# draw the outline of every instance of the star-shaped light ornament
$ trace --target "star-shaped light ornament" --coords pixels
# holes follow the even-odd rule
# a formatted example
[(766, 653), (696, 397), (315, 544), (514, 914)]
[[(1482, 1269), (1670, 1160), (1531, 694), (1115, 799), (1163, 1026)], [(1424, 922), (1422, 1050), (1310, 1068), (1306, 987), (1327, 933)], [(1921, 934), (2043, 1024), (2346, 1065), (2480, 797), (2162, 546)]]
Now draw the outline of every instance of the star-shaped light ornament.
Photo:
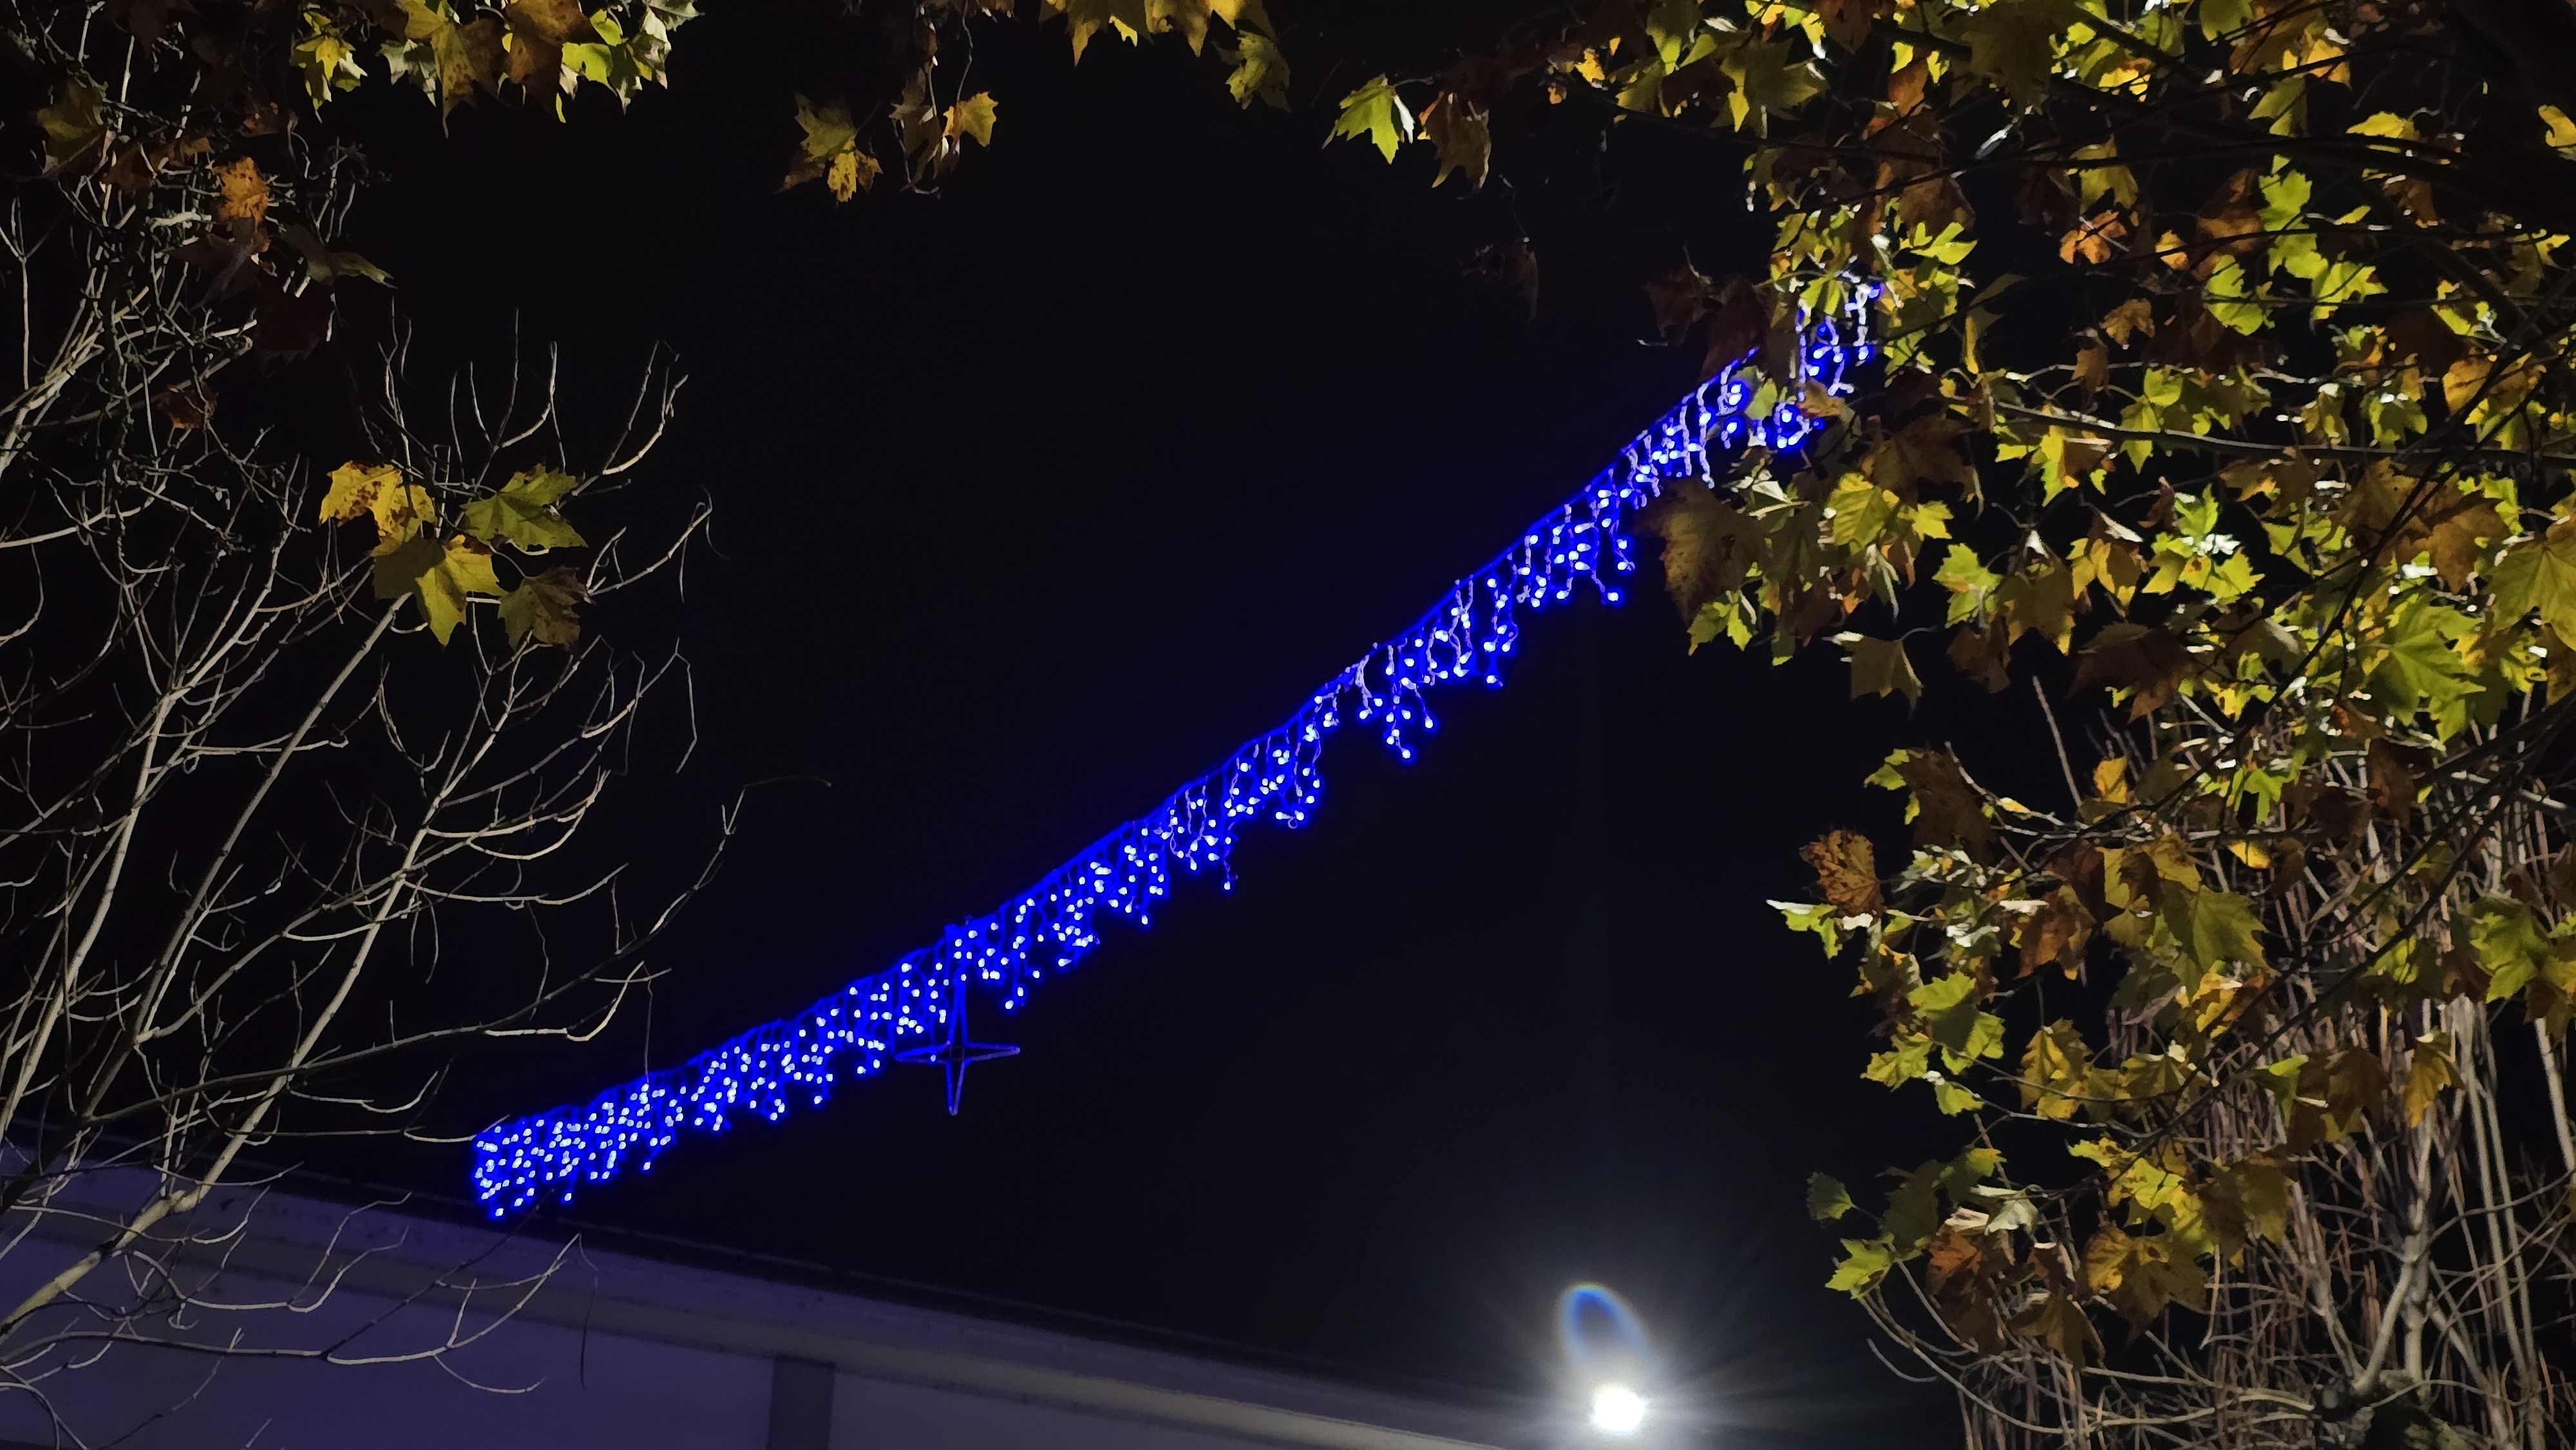
[(975, 1062), (1017, 1055), (1018, 1046), (973, 1042), (967, 1035), (967, 988), (962, 976), (957, 982), (952, 1003), (946, 1015), (947, 1036), (944, 1042), (897, 1052), (894, 1057), (898, 1062), (939, 1066), (944, 1070), (947, 1112), (952, 1116), (958, 1115), (966, 1067)]

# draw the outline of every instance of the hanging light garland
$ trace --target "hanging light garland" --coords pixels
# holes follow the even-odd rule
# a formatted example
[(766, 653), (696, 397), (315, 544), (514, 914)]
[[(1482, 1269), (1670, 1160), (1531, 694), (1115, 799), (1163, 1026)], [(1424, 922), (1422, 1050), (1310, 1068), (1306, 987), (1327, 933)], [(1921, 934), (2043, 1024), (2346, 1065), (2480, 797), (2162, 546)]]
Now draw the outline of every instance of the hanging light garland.
[(648, 1073), (589, 1100), (498, 1124), (475, 1138), (472, 1188), (496, 1218), (633, 1169), (647, 1172), (684, 1131), (721, 1132), (747, 1115), (775, 1121), (797, 1105), (821, 1106), (837, 1082), (873, 1075), (893, 1059), (942, 1066), (954, 1114), (966, 1064), (1017, 1050), (967, 1039), (965, 1017), (970, 987), (994, 995), (1007, 1013), (1051, 973), (1068, 970), (1098, 945), (1107, 918), (1143, 928), (1180, 879), (1216, 873), (1232, 889), (1231, 852), (1244, 826), (1265, 818), (1293, 829), (1306, 824), (1321, 799), (1323, 746), (1345, 726), (1365, 726), (1403, 761), (1437, 725), (1427, 694), (1437, 687), (1472, 681), (1501, 686), (1522, 617), (1569, 601), (1587, 587), (1615, 605), (1633, 565), (1625, 526), (1673, 480), (1716, 480), (1716, 467), (1749, 446), (1784, 452), (1801, 444), (1818, 424), (1797, 404), (1807, 385), (1847, 396), (1873, 351), (1866, 325), (1876, 283), (1847, 285), (1840, 314), (1807, 317), (1788, 389), (1766, 389), (1748, 357), (1699, 385), (1627, 447), (1618, 461), (1454, 588), (1406, 631), (1373, 649), (1314, 692), (1286, 722), (1245, 744), (1148, 813), (1100, 838), (994, 912), (948, 927), (939, 940), (787, 1017), (760, 1025), (671, 1069)]

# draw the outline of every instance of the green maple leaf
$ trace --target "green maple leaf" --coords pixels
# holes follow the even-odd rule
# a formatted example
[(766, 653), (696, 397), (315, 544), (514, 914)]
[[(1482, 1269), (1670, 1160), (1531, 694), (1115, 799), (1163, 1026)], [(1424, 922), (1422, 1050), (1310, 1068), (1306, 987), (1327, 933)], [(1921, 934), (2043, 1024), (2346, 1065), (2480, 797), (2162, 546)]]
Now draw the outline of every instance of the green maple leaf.
[(1414, 126), (1413, 116), (1388, 78), (1380, 74), (1344, 98), (1328, 139), (1365, 139), (1373, 143), (1385, 159), (1391, 161), (1400, 145), (1412, 138)]
[(2266, 960), (2261, 940), (2261, 924), (2250, 898), (2230, 892), (2186, 889), (2179, 883), (2167, 882), (2163, 912), (2169, 929), (2196, 966), (2206, 969), (2232, 963), (2260, 967)]
[(2509, 547), (2498, 560), (2493, 575), (2498, 612), (2514, 618), (2533, 610), (2563, 638), (2576, 638), (2576, 520), (2561, 520), (2542, 537)]
[(1752, 129), (1757, 135), (1767, 134), (1768, 115), (1793, 109), (1824, 90), (1824, 81), (1811, 63), (1793, 62), (1787, 42), (1749, 41), (1739, 45), (1720, 62), (1721, 69), (1734, 84), (1727, 97), (1733, 125), (1738, 130)]
[(856, 142), (857, 129), (846, 109), (837, 105), (817, 107), (799, 95), (795, 100), (797, 122), (804, 133), (801, 145), (805, 155), (815, 161), (827, 161)]
[(1838, 1220), (1855, 1207), (1845, 1186), (1838, 1179), (1820, 1172), (1812, 1173), (1808, 1182), (1806, 1198), (1808, 1213), (1819, 1222)]
[(1853, 632), (1843, 632), (1832, 638), (1848, 652), (1851, 666), (1851, 698), (1902, 693), (1911, 704), (1919, 700), (1923, 687), (1900, 640), (1880, 640)]
[(1829, 536), (1837, 543), (1852, 548), (1863, 548), (1881, 538), (1895, 519), (1902, 500), (1896, 492), (1880, 487), (1865, 475), (1855, 472), (1844, 475), (1827, 499), (1827, 512), (1830, 519)]
[(2454, 642), (2477, 633), (2477, 624), (2468, 614), (2416, 597), (2401, 606), (2378, 641), (2389, 651), (2370, 675), (2372, 692), (2406, 714), (2449, 703), (2480, 690), (2469, 668), (2454, 648)]
[(1698, 47), (1697, 43), (1709, 39), (1699, 0), (1658, 0), (1644, 17), (1645, 28), (1656, 45), (1665, 67), (1679, 67)]
[(496, 492), (465, 507), (461, 524), (467, 534), (486, 543), (503, 539), (524, 549), (581, 547), (585, 542), (554, 505), (579, 482), (569, 475), (542, 467), (517, 473)]
[(2303, 217), (2314, 192), (2310, 179), (2301, 172), (2286, 169), (2260, 179), (2259, 190), (2264, 203), (2260, 210), (2260, 219), (2266, 232), (2276, 232), (2292, 227)]
[(1968, 974), (1955, 972), (1915, 988), (1908, 996), (1909, 1004), (1924, 1017), (1928, 1036), (1951, 1056), (1953, 1070), (1960, 1070), (1968, 1060), (2001, 1055), (2003, 1025), (1999, 1017), (1981, 1011), (1975, 995), (1976, 979)]
[(2046, 94), (2054, 62), (2053, 43), (2078, 8), (2058, 0), (2007, 0), (1976, 12), (1959, 30), (1970, 49), (1968, 69), (2003, 91), (2016, 108), (2031, 106)]
[(2307, 1055), (2303, 1053), (2290, 1055), (2254, 1069), (2253, 1075), (2275, 1098), (2281, 1112), (2288, 1114), (2295, 1108), (2297, 1101), (2297, 1084), (2308, 1060)]
[(2484, 998), (2489, 1002), (2511, 998), (2541, 974), (2550, 961), (2549, 945), (2527, 907), (2507, 897), (2487, 897), (2474, 904), (2470, 935), (2471, 946), (2490, 978)]
[(358, 276), (382, 284), (390, 285), (389, 275), (359, 253), (332, 249), (308, 228), (292, 222), (278, 226), (278, 233), (303, 259), (309, 279), (316, 282), (327, 282), (341, 276)]
[(2251, 0), (2203, 0), (2198, 9), (2199, 26), (2204, 37), (2213, 40), (2232, 33), (2251, 23), (2253, 16)]
[(1242, 106), (1249, 107), (1256, 99), (1281, 109), (1288, 108), (1287, 86), (1289, 78), (1287, 65), (1276, 42), (1258, 31), (1244, 31), (1239, 34), (1239, 46), (1231, 50), (1220, 49), (1219, 55), (1233, 66), (1226, 80), (1227, 89)]
[(103, 88), (84, 77), (76, 77), (66, 86), (60, 99), (36, 112), (45, 137), (46, 170), (48, 175), (92, 159), (108, 140), (111, 131), (102, 113), (106, 97)]
[(2213, 268), (2205, 286), (2205, 302), (2210, 315), (2236, 332), (2249, 335), (2262, 329), (2269, 319), (2259, 290), (2251, 285), (2243, 269), (2234, 257), (2222, 257)]
[(1950, 593), (1946, 623), (1957, 624), (1981, 617), (1985, 604), (2002, 581), (2002, 575), (1983, 565), (1973, 550), (1963, 545), (1953, 544), (1945, 552), (1933, 579)]
[(1829, 1288), (1857, 1295), (1875, 1286), (1887, 1274), (1893, 1263), (1892, 1240), (1883, 1234), (1873, 1240), (1843, 1240), (1845, 1256), (1837, 1265), (1827, 1284)]

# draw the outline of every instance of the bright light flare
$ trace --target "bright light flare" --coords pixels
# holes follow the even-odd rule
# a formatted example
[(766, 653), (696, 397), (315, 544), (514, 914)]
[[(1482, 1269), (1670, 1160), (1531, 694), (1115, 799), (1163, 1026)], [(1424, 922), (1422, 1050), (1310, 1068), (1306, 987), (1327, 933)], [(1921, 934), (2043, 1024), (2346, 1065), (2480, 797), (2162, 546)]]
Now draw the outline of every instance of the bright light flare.
[(1614, 1435), (1633, 1435), (1643, 1426), (1649, 1406), (1645, 1398), (1627, 1386), (1607, 1383), (1595, 1390), (1591, 1407), (1591, 1423), (1597, 1430)]

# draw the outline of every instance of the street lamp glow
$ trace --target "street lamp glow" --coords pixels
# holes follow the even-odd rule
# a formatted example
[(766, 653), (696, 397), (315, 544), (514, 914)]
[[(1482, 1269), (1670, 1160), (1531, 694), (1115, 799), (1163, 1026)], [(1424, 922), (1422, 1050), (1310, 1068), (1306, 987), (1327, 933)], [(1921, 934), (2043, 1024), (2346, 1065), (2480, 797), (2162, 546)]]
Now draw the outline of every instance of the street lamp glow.
[(1592, 1400), (1591, 1419), (1593, 1426), (1604, 1433), (1623, 1436), (1637, 1433), (1646, 1418), (1649, 1403), (1640, 1394), (1624, 1385), (1606, 1384), (1596, 1390)]

